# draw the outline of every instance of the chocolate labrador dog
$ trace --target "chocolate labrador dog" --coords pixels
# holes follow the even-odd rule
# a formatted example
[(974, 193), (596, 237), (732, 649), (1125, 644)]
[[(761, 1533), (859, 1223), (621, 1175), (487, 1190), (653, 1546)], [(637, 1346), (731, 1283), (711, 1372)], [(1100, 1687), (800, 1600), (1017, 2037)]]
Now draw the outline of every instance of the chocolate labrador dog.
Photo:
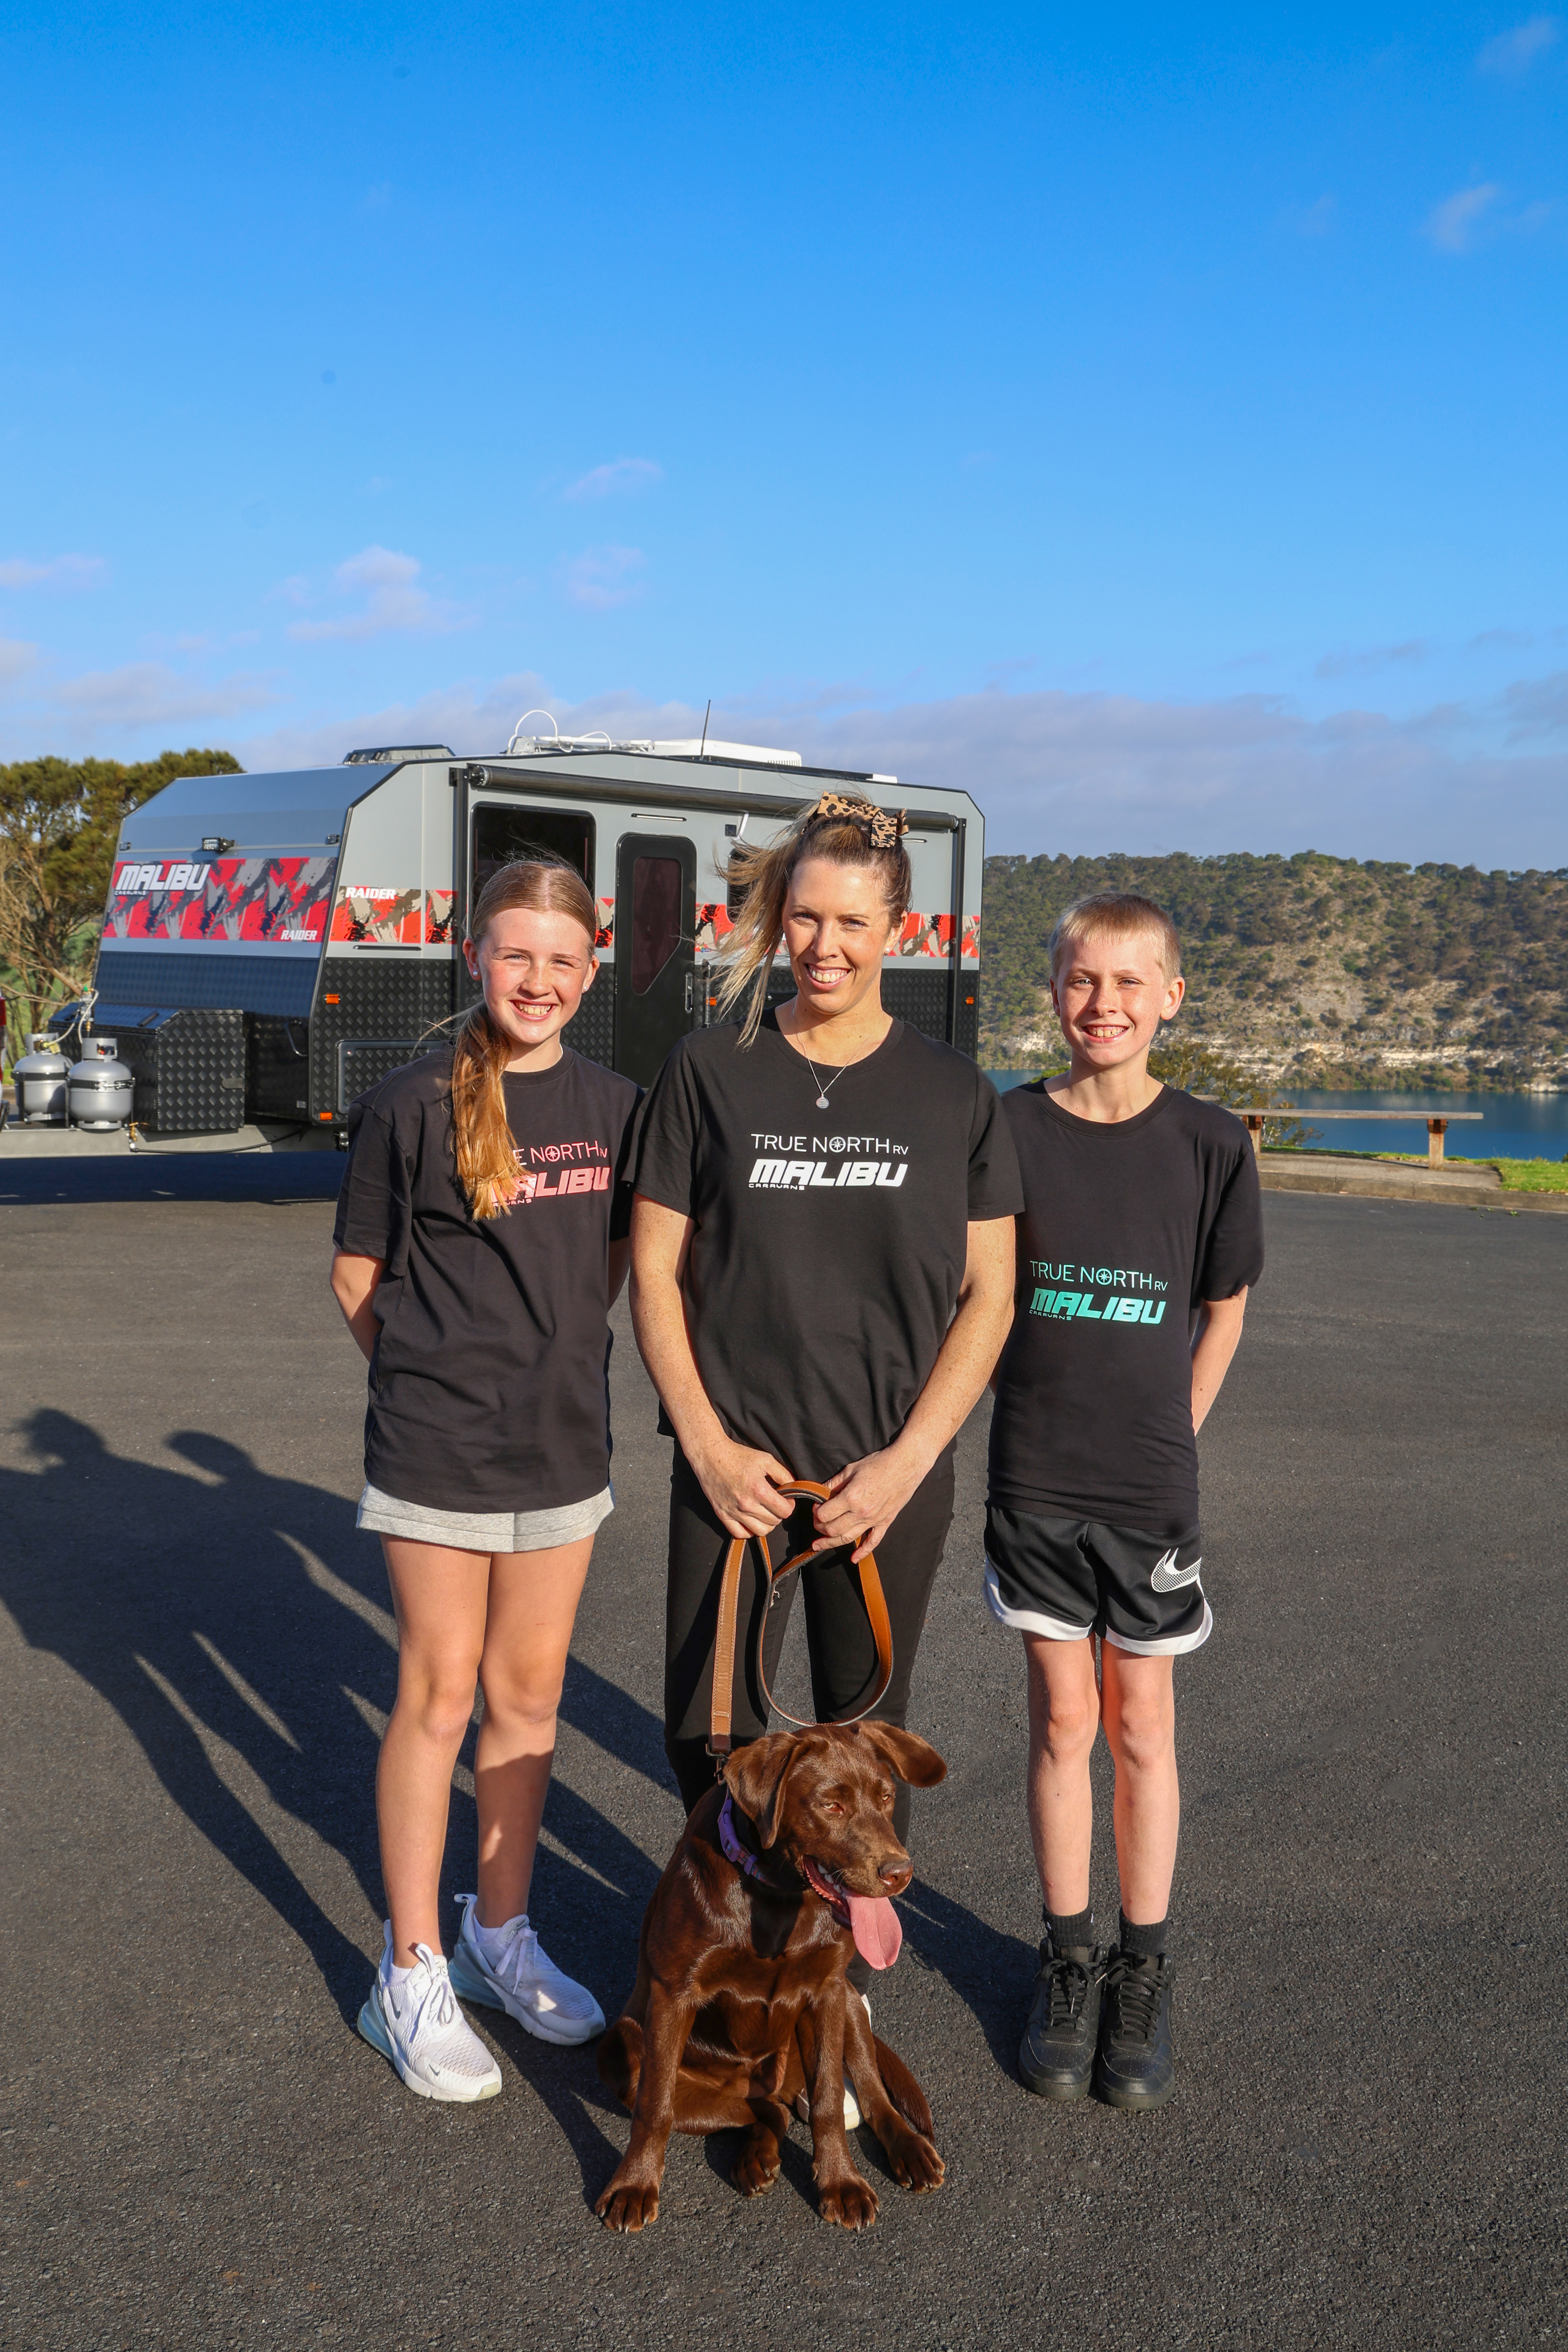
[(865, 2120), (875, 2132), (900, 2184), (917, 2192), (937, 2189), (944, 2176), (928, 2104), (910, 2073), (887, 2046), (873, 2038), (863, 2002), (850, 1995), (845, 1968), (856, 1948), (879, 1969), (896, 1959), (902, 1935), (889, 1898), (908, 1888), (912, 1867), (891, 1826), (895, 1778), (925, 1788), (945, 1777), (945, 1762), (927, 1742), (908, 1731), (868, 1721), (763, 1737), (733, 1753), (719, 1785), (695, 1807), (642, 1921), (637, 1979), (626, 2011), (599, 2043), (599, 2073), (635, 2117), (627, 2150), (595, 2207), (611, 2230), (636, 2232), (657, 2219), (668, 2135), (750, 2126), (731, 2177), (747, 2196), (773, 2185), (791, 2104), (808, 2092), (819, 2211), (824, 2220), (858, 2230), (875, 2221), (879, 2200), (851, 2157), (843, 2120), (843, 2075), (847, 2065)]

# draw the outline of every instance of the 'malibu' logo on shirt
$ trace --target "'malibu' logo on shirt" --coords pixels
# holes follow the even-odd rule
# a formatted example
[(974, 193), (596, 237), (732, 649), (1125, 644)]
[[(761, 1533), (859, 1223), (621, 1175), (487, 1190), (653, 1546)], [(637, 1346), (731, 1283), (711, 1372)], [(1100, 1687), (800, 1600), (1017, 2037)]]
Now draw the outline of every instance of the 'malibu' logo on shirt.
[[(1091, 1320), (1129, 1324), (1159, 1325), (1163, 1319), (1168, 1299), (1155, 1295), (1167, 1291), (1166, 1282), (1143, 1270), (1089, 1266), (1082, 1264), (1029, 1261), (1035, 1280), (1029, 1313), (1051, 1319)], [(1103, 1288), (1110, 1294), (1100, 1306), (1095, 1304), (1096, 1288)]]
[(520, 1171), (511, 1188), (507, 1206), (531, 1205), (540, 1202), (608, 1191), (612, 1173), (607, 1149), (602, 1141), (592, 1139), (575, 1142), (516, 1148)]
[[(809, 1150), (823, 1157), (803, 1157), (809, 1146), (805, 1135), (783, 1136), (753, 1131), (752, 1141), (759, 1152), (751, 1172), (748, 1189), (799, 1190), (883, 1187), (895, 1190), (902, 1185), (908, 1170), (908, 1148), (883, 1138), (856, 1136), (810, 1137)], [(836, 1172), (829, 1172), (835, 1155), (840, 1156)]]

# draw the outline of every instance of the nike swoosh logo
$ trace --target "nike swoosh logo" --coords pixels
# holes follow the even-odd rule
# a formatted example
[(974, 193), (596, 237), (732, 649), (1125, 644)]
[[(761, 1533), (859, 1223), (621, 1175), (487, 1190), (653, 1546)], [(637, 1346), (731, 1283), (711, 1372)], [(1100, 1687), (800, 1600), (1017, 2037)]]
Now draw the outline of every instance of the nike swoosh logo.
[(1173, 1548), (1161, 1557), (1152, 1573), (1152, 1588), (1158, 1593), (1168, 1593), (1198, 1581), (1203, 1563), (1201, 1558), (1187, 1569), (1178, 1572), (1176, 1569), (1176, 1551)]

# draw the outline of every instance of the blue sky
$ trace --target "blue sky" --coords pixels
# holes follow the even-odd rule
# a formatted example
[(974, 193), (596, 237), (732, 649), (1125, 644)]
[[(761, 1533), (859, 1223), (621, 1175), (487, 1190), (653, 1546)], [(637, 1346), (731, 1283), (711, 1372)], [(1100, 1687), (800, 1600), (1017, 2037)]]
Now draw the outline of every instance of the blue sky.
[(1520, 866), (1568, 865), (1568, 602), (1564, 576), (1568, 19), (1506, 8), (1088, 12), (982, 6), (354, 8), (19, 10), (0, 39), (8, 127), (0, 152), (6, 331), (0, 351), (0, 757), (223, 742), (251, 765), (337, 757), (352, 743), (409, 734), (494, 751), (530, 701), (580, 727), (684, 734), (713, 698), (715, 731), (973, 790), (1001, 849), (1300, 848)]

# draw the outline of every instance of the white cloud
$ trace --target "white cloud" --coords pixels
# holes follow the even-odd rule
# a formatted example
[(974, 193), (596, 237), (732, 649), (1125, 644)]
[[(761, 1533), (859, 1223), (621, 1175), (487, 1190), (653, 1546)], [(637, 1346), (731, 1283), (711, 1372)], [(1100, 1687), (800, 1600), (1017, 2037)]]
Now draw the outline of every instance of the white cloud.
[[(304, 620), (289, 624), (286, 634), (296, 642), (360, 642), (396, 630), (442, 635), (470, 625), (471, 617), (433, 599), (417, 583), (422, 567), (417, 558), (373, 544), (338, 566), (332, 580), (338, 596), (364, 595), (359, 610), (317, 620)], [(309, 584), (297, 577), (283, 583), (276, 593), (299, 604), (311, 601)]]
[(5, 688), (37, 667), (38, 659), (38, 646), (29, 642), (0, 638), (0, 688)]
[(600, 499), (617, 493), (640, 491), (654, 487), (664, 479), (664, 469), (657, 462), (642, 458), (621, 457), (593, 468), (570, 485), (561, 495), (569, 503)]
[[(1355, 709), (1310, 721), (1273, 697), (1244, 696), (1185, 704), (1112, 694), (982, 694), (888, 710), (861, 709), (826, 722), (778, 714), (784, 732), (749, 738), (784, 742), (827, 763), (886, 771), (970, 790), (986, 814), (990, 850), (1081, 853), (1178, 845), (1199, 855), (1241, 848), (1284, 854), (1310, 845), (1350, 856), (1546, 866), (1568, 865), (1568, 754), (1514, 756), (1474, 748), (1481, 715), (1460, 710), (1425, 713), (1405, 722)], [(1536, 688), (1532, 704), (1495, 713), (1542, 731), (1552, 719), (1548, 688)], [(741, 714), (724, 712), (725, 733), (747, 733)], [(1559, 688), (1559, 710), (1568, 710), (1568, 678)]]
[(1486, 215), (1496, 205), (1503, 194), (1500, 184), (1487, 182), (1461, 190), (1434, 207), (1425, 225), (1426, 236), (1441, 250), (1458, 255), (1471, 249)]
[(33, 586), (46, 586), (79, 590), (100, 586), (107, 576), (108, 565), (102, 557), (76, 554), (64, 554), (39, 563), (18, 558), (0, 560), (0, 588), (18, 589)]
[[(1568, 863), (1568, 674), (1518, 685), (1482, 712), (1445, 709), (1404, 721), (1353, 709), (1310, 721), (1276, 698), (1254, 694), (1183, 704), (1114, 694), (996, 691), (881, 707), (852, 689), (735, 698), (714, 709), (712, 733), (789, 748), (823, 765), (894, 772), (908, 780), (908, 804), (918, 807), (921, 785), (967, 789), (984, 811), (990, 852), (1089, 854), (1177, 846), (1201, 856), (1238, 849), (1285, 854), (1309, 846), (1341, 855), (1549, 869)], [(603, 728), (615, 738), (687, 738), (701, 731), (701, 703), (655, 702), (626, 690), (571, 705), (534, 674), (517, 674), (489, 685), (460, 684), (411, 702), (319, 725), (272, 730), (236, 748), (248, 768), (334, 763), (355, 743), (440, 740), (463, 757), (499, 752), (521, 710), (535, 705), (552, 709), (563, 733)], [(1501, 731), (1521, 750), (1476, 749), (1477, 734)]]
[(1476, 59), (1479, 71), (1505, 77), (1517, 77), (1527, 71), (1538, 58), (1557, 44), (1562, 33), (1561, 20), (1550, 15), (1537, 15), (1517, 26), (1494, 37), (1484, 44)]
[(604, 611), (636, 601), (642, 593), (642, 584), (633, 576), (645, 568), (647, 560), (641, 550), (610, 544), (588, 549), (564, 565), (563, 574), (563, 589), (568, 601), (586, 610)]
[(1568, 672), (1561, 671), (1542, 678), (1518, 682), (1506, 689), (1501, 700), (1509, 720), (1509, 740), (1521, 742), (1558, 735), (1568, 735)]
[(229, 719), (279, 701), (278, 679), (259, 673), (237, 673), (209, 684), (184, 676), (163, 663), (149, 662), (85, 674), (61, 683), (49, 697), (51, 706), (89, 731)]
[(1372, 675), (1391, 666), (1421, 664), (1426, 657), (1428, 647), (1424, 640), (1414, 640), (1394, 645), (1361, 650), (1342, 650), (1325, 655), (1316, 666), (1315, 674), (1321, 679)]

